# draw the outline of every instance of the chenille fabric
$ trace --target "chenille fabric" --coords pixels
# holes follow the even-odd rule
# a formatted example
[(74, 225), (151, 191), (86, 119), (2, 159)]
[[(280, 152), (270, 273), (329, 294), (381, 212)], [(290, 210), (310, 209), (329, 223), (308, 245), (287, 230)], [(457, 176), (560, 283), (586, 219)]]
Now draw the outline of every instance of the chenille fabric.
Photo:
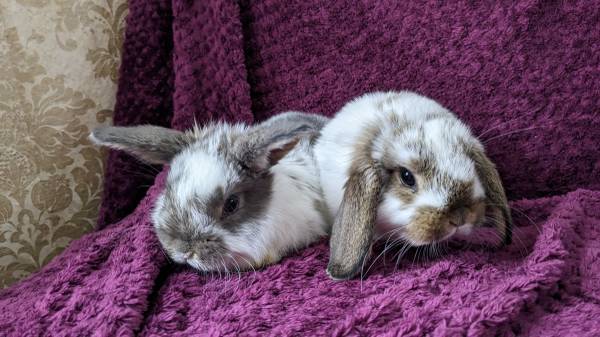
[(37, 335), (248, 336), (515, 336), (596, 336), (600, 334), (600, 163), (598, 140), (600, 136), (600, 5), (592, 1), (419, 2), (291, 1), (131, 1), (114, 119), (117, 125), (152, 123), (181, 129), (210, 120), (257, 122), (288, 109), (333, 115), (346, 101), (367, 91), (408, 89), (430, 96), (452, 110), (480, 136), (503, 178), (515, 219), (514, 244), (502, 249), (452, 245), (441, 257), (422, 258), (424, 251), (411, 251), (396, 265), (393, 254), (376, 260), (365, 279), (334, 283), (324, 274), (328, 256), (326, 241), (318, 243), (264, 269), (240, 275), (202, 275), (166, 260), (149, 221), (150, 210), (164, 183), (165, 172), (148, 178), (130, 175), (143, 165), (121, 154), (111, 153), (106, 174), (101, 229), (76, 241), (42, 271), (0, 293), (0, 333), (11, 336)]

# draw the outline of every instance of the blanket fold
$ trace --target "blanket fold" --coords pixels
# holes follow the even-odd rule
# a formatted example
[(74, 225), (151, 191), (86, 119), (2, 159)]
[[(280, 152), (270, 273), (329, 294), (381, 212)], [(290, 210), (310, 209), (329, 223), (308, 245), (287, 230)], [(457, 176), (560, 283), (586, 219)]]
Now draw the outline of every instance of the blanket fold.
[(154, 200), (163, 186), (166, 169), (156, 176), (131, 175), (145, 168), (129, 157), (112, 152), (109, 157), (100, 229), (76, 241), (42, 270), (0, 293), (0, 336), (155, 336), (162, 335), (185, 336), (280, 336), (299, 335), (322, 336), (516, 336), (600, 336), (600, 159), (597, 141), (600, 137), (600, 7), (584, 1), (561, 2), (527, 1), (475, 4), (464, 0), (450, 3), (381, 1), (376, 3), (296, 1), (131, 1), (115, 117), (115, 125), (151, 123), (182, 129), (214, 119), (253, 122), (286, 110), (299, 110), (332, 115), (348, 100), (366, 91), (411, 89), (433, 97), (454, 111), (480, 135), (505, 182), (515, 220), (514, 244), (500, 250), (451, 244), (441, 257), (426, 256), (424, 250), (410, 250), (396, 265), (395, 250), (375, 260), (366, 279), (335, 283), (325, 275), (328, 253), (326, 242), (320, 242), (262, 270), (238, 275), (204, 275), (169, 262), (155, 237), (149, 217)]

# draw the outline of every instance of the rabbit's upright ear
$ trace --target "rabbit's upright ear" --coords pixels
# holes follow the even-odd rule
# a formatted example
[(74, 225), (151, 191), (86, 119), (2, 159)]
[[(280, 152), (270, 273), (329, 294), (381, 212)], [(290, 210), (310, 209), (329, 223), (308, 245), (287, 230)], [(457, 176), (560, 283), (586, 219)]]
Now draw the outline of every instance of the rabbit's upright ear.
[(296, 112), (289, 112), (278, 115), (252, 127), (246, 135), (237, 141), (234, 151), (240, 161), (248, 168), (256, 173), (265, 172), (280, 161), (284, 157), (298, 144), (303, 137), (309, 137), (318, 135), (321, 129), (327, 121), (327, 119), (319, 116)]
[(372, 240), (379, 202), (383, 183), (384, 183), (379, 171), (374, 165), (362, 165), (362, 167), (354, 167), (350, 169), (349, 177), (346, 183), (343, 199), (333, 225), (330, 241), (330, 257), (327, 269), (328, 275), (335, 280), (341, 280), (350, 279), (357, 275), (362, 269), (371, 252)]
[(486, 155), (482, 149), (475, 147), (470, 147), (468, 153), (470, 157), (475, 163), (477, 174), (483, 185), (488, 205), (492, 217), (499, 234), (503, 239), (503, 244), (508, 246), (512, 241), (512, 219), (510, 210), (501, 179), (494, 164)]
[(149, 163), (156, 164), (166, 164), (189, 143), (188, 137), (182, 132), (162, 127), (146, 125), (144, 126), (122, 127), (97, 127), (90, 135), (90, 140), (96, 144), (127, 152)]

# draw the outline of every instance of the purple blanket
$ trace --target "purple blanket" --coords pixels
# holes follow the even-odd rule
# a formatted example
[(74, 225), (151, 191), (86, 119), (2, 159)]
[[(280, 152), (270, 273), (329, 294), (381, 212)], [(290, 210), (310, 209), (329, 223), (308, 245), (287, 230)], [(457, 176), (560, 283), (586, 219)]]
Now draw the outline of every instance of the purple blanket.
[(600, 74), (600, 3), (594, 1), (447, 2), (381, 1), (253, 1), (131, 0), (115, 119), (117, 125), (152, 123), (182, 128), (211, 119), (255, 121), (289, 109), (311, 111), (331, 115), (349, 99), (368, 90), (410, 89), (432, 97), (459, 114), (483, 139), (504, 180), (515, 218), (514, 244), (498, 251), (477, 247), (451, 247), (443, 257), (422, 259), (410, 252), (396, 267), (392, 255), (377, 260), (365, 281), (331, 282), (325, 273), (329, 248), (323, 241), (259, 272), (228, 276), (205, 276), (167, 262), (153, 233), (148, 214), (163, 183), (164, 171), (155, 180), (150, 170), (123, 154), (110, 154), (99, 230), (80, 239), (41, 271), (0, 294), (0, 335), (5, 336), (255, 335), (500, 336), (600, 336)]

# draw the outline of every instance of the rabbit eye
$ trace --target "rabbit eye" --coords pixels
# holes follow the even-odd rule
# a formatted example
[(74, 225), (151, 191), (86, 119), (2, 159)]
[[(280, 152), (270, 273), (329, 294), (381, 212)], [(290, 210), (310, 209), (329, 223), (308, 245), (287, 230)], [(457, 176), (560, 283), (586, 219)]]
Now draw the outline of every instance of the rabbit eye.
[(409, 170), (404, 167), (400, 167), (399, 171), (399, 175), (402, 182), (407, 186), (412, 188), (416, 185), (416, 181), (414, 176)]
[(239, 196), (235, 194), (231, 194), (226, 200), (223, 206), (222, 216), (225, 217), (232, 214), (237, 211), (237, 210), (239, 206)]

